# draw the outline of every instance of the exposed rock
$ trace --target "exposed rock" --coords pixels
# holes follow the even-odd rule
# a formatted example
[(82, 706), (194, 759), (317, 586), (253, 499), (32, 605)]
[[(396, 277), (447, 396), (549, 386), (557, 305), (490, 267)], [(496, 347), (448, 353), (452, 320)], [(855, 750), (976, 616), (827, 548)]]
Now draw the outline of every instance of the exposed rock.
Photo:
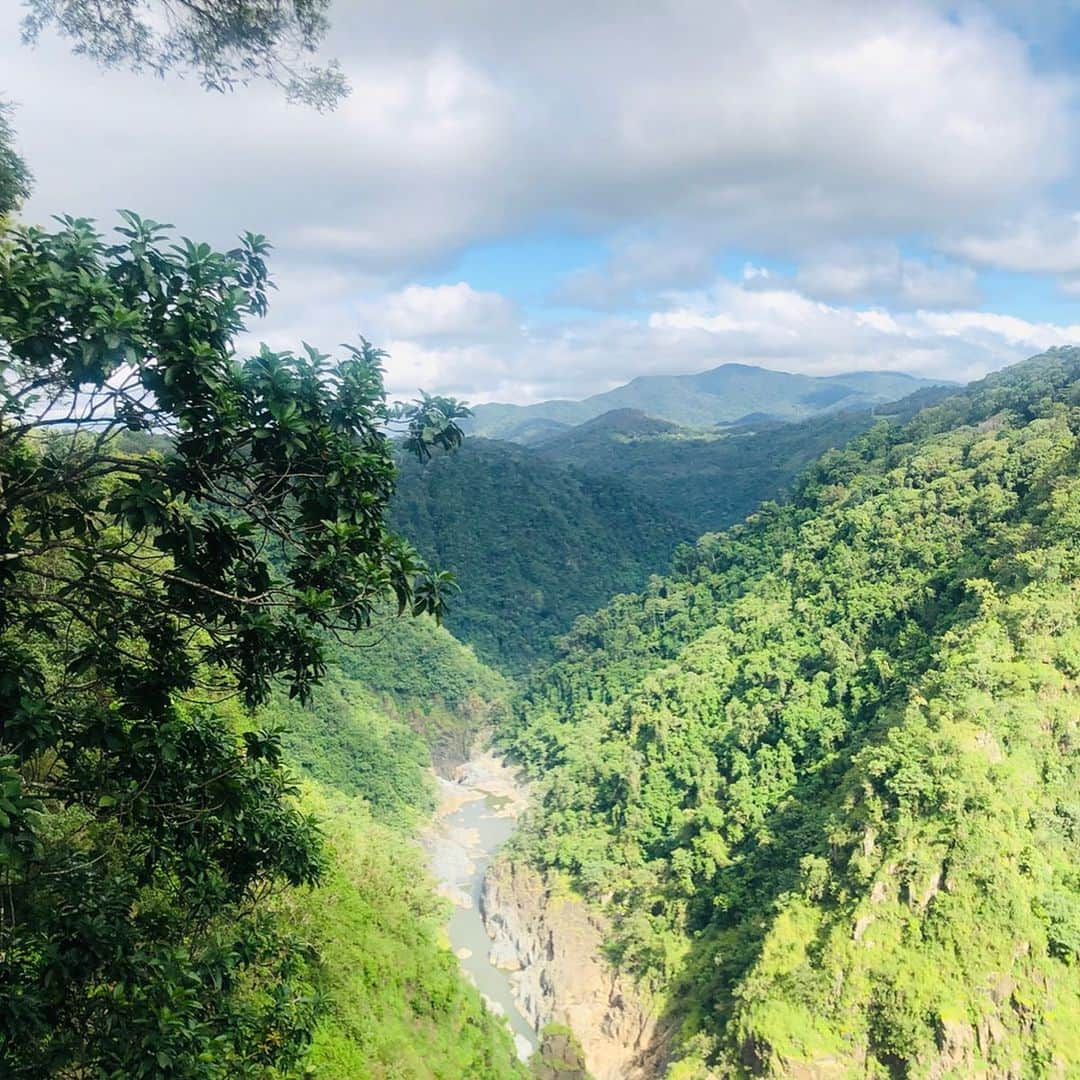
[(852, 937), (855, 942), (860, 940), (874, 920), (874, 916), (868, 913), (859, 917), (854, 926)]
[(1005, 1038), (1007, 1031), (999, 1016), (992, 1014), (981, 1018), (977, 1023), (975, 1028), (977, 1043), (980, 1051), (984, 1056), (988, 1055), (993, 1045)]
[(870, 827), (865, 830), (862, 840), (863, 857), (868, 859), (872, 856), (875, 850), (877, 836), (877, 832), (874, 828)]
[(579, 1039), (589, 1074), (597, 1080), (643, 1080), (660, 1075), (664, 1052), (654, 1013), (628, 980), (611, 969), (600, 952), (606, 926), (601, 916), (576, 898), (553, 897), (542, 876), (532, 868), (502, 858), (488, 869), (481, 898), (481, 912), (501, 965), (514, 955), (518, 969), (511, 977), (519, 1007), (537, 1031), (553, 1023), (567, 1026)]
[(517, 972), (522, 970), (521, 959), (514, 943), (504, 936), (494, 941), (489, 953), (489, 963), (498, 969), (509, 972)]
[(740, 1047), (740, 1062), (754, 1075), (761, 1075), (765, 1072), (771, 1053), (771, 1048), (754, 1033), (746, 1037)]
[(528, 788), (516, 770), (492, 751), (488, 750), (477, 754), (453, 770), (450, 780), (465, 792), (476, 793), (472, 796), (493, 796), (505, 802), (503, 814), (515, 817), (528, 802)]
[(990, 732), (983, 730), (976, 735), (974, 741), (974, 745), (985, 753), (989, 760), (994, 763), (998, 763), (1004, 760), (1004, 753), (1000, 744), (997, 740)]
[(988, 979), (988, 988), (991, 998), (996, 1005), (1000, 1006), (1009, 1001), (1015, 988), (1015, 983), (1013, 979), (1008, 973), (1000, 972), (994, 972)]
[(961, 1020), (944, 1018), (939, 1021), (938, 1036), (939, 1056), (927, 1072), (928, 1080), (936, 1080), (948, 1076), (963, 1076), (972, 1074), (973, 1052), (976, 1041), (976, 1032), (972, 1025)]
[(777, 1075), (789, 1078), (789, 1080), (841, 1080), (852, 1075), (851, 1062), (830, 1056), (826, 1056), (810, 1062), (798, 1062), (782, 1063), (781, 1070)]
[(541, 1042), (536, 1056), (531, 1063), (532, 1070), (538, 1080), (590, 1080), (580, 1043), (569, 1029), (565, 1027), (552, 1025), (545, 1029), (541, 1037)]
[(918, 911), (925, 911), (940, 889), (942, 880), (942, 872), (940, 868), (931, 874), (926, 886), (922, 893), (918, 899)]

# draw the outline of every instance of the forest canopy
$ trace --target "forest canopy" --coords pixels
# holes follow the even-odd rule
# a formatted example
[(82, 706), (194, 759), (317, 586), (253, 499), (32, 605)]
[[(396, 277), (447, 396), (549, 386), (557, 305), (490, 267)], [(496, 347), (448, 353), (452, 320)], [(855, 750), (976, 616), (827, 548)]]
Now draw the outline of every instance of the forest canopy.
[(539, 803), (522, 840), (523, 853), (551, 875), (563, 875), (610, 919), (609, 957), (655, 993), (666, 1012), (674, 1076), (795, 1075), (836, 1068), (839, 1075), (1073, 1075), (1080, 1067), (1074, 1018), (1080, 1010), (1080, 856), (1076, 793), (1080, 788), (1080, 557), (1080, 350), (1063, 348), (995, 375), (899, 424), (880, 423), (807, 470), (790, 504), (766, 504), (744, 524), (680, 549), (671, 574), (577, 622), (556, 662), (528, 686), (504, 739), (540, 784)]

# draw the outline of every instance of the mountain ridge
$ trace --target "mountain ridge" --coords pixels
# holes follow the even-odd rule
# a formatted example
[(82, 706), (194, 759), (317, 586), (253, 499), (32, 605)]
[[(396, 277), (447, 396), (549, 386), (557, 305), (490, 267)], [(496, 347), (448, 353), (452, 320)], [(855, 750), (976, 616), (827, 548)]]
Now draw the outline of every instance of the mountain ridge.
[(928, 379), (902, 372), (858, 371), (825, 376), (808, 375), (731, 362), (700, 372), (675, 375), (639, 375), (622, 385), (579, 401), (556, 399), (525, 405), (490, 403), (477, 405), (467, 430), (476, 435), (533, 444), (615, 409), (635, 409), (647, 415), (687, 427), (710, 427), (761, 412), (780, 420), (795, 421), (825, 412), (864, 408), (901, 398), (923, 387), (951, 384), (946, 380)]

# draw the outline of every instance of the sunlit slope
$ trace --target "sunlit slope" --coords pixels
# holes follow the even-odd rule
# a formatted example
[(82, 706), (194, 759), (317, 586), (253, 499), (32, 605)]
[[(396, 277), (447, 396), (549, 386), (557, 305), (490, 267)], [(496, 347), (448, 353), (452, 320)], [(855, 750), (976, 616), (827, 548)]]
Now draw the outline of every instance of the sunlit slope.
[(312, 967), (312, 982), (324, 1005), (309, 1056), (312, 1075), (323, 1080), (387, 1080), (392, 1077), (433, 1080), (467, 1077), (477, 1080), (521, 1080), (529, 1074), (518, 1061), (507, 1024), (484, 1009), (479, 993), (464, 978), (457, 959), (444, 942), (447, 904), (436, 896), (417, 844), (405, 834), (376, 820), (363, 800), (316, 785), (306, 786), (302, 805), (323, 820), (330, 862), (324, 883), (309, 896), (287, 895), (282, 903), (289, 920), (311, 943), (320, 958)]
[(879, 425), (811, 469), (791, 506), (767, 507), (747, 524), (681, 551), (672, 576), (577, 623), (560, 661), (528, 689), (507, 741), (541, 779), (540, 807), (526, 840), (529, 854), (613, 914), (611, 957), (661, 991), (670, 1006), (672, 1076), (1064, 1076), (1080, 1073), (1080, 758), (1080, 351), (1062, 349), (1031, 360), (926, 410), (904, 426)]
[(479, 994), (467, 980), (444, 935), (450, 905), (437, 896), (415, 833), (435, 808), (431, 763), (449, 767), (466, 757), (474, 740), (503, 717), (509, 690), (505, 680), (431, 619), (393, 618), (389, 612), (371, 631), (333, 646), (326, 676), (307, 705), (280, 695), (261, 713), (261, 723), (282, 724), (285, 755), (302, 780), (301, 806), (319, 819), (326, 839), (327, 868), (323, 883), (312, 891), (288, 892), (279, 901), (290, 923), (313, 947), (308, 962), (311, 982), (323, 1005), (309, 1057), (314, 1076), (329, 1080), (384, 1080), (391, 1077), (506, 1080), (528, 1075), (518, 1060), (506, 1022), (485, 1011)]

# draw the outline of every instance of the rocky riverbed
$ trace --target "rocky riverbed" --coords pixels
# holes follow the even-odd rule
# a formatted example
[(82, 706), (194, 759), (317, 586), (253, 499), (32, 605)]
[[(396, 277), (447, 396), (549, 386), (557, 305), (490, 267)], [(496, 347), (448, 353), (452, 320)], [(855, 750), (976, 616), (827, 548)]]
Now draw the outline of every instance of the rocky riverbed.
[(537, 871), (498, 854), (528, 802), (528, 790), (511, 767), (491, 753), (482, 753), (454, 769), (449, 778), (439, 778), (439, 808), (423, 840), (441, 892), (455, 904), (447, 932), (463, 968), (496, 1013), (506, 1016), (523, 1061), (537, 1045), (537, 1032), (550, 1023), (568, 1026), (580, 1041), (590, 1073), (596, 1080), (643, 1080), (660, 1074), (665, 1040), (659, 1035), (655, 1014), (627, 980), (611, 971), (600, 950), (606, 928), (602, 916), (574, 897), (554, 891)]
[(492, 962), (491, 943), (479, 908), (485, 875), (493, 857), (512, 832), (517, 817), (527, 804), (527, 791), (512, 769), (491, 753), (481, 753), (453, 770), (450, 777), (438, 777), (439, 801), (436, 816), (422, 838), (441, 893), (453, 902), (454, 910), (447, 928), (450, 942), (464, 970), (484, 997), (490, 1010), (507, 1018), (521, 1059), (525, 1061), (536, 1047), (536, 1031), (518, 1006), (508, 973)]
[(613, 972), (601, 954), (605, 928), (603, 917), (575, 897), (554, 892), (535, 869), (507, 859), (497, 859), (486, 873), (480, 901), (486, 932), (492, 940), (491, 960), (509, 971), (515, 1000), (536, 1031), (551, 1023), (568, 1026), (579, 1040), (590, 1075), (596, 1080), (642, 1080), (660, 1075), (665, 1052), (654, 1012), (628, 979)]

